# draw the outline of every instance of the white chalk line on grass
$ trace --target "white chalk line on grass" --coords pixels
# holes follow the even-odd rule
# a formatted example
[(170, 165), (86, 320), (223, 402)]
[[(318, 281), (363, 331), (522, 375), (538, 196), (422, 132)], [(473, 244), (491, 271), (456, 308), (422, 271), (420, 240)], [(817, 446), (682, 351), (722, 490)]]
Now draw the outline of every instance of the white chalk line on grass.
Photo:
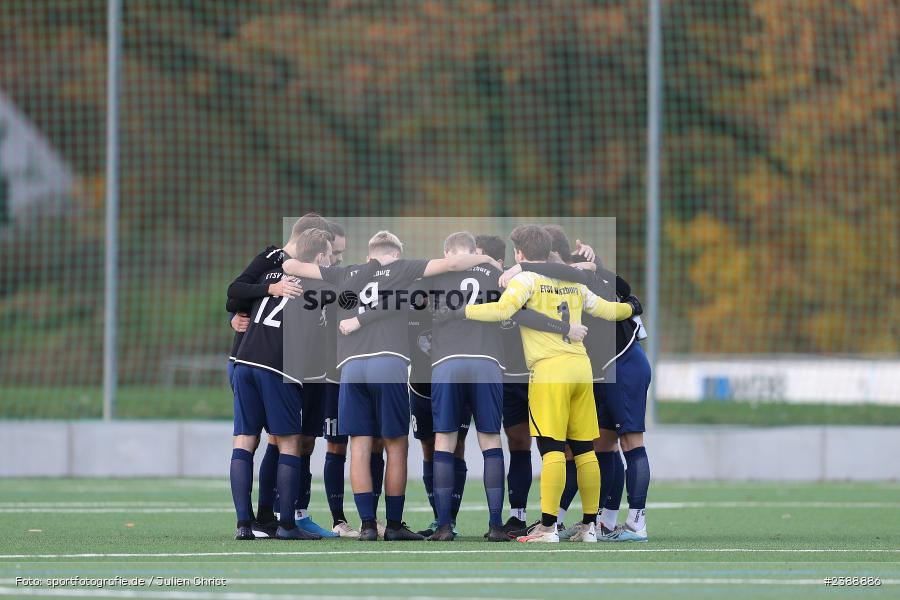
[[(120, 514), (215, 513), (233, 512), (233, 506), (228, 503), (207, 503), (200, 505), (177, 502), (123, 502), (94, 503), (82, 502), (0, 502), (0, 514), (19, 514), (52, 512), (64, 514)], [(788, 502), (748, 501), (720, 502), (692, 501), (690, 502), (664, 502), (648, 503), (647, 510), (712, 509), (805, 509), (900, 509), (900, 502), (846, 502), (800, 501)], [(411, 504), (404, 509), (406, 513), (430, 513), (433, 509), (428, 505)], [(488, 507), (478, 504), (467, 504), (460, 507), (461, 511), (485, 511)]]
[(550, 553), (569, 554), (591, 553), (596, 554), (621, 553), (733, 553), (864, 554), (900, 554), (900, 549), (872, 549), (798, 548), (794, 549), (732, 548), (660, 548), (634, 547), (624, 548), (619, 544), (600, 543), (590, 548), (571, 548), (563, 545), (546, 548), (536, 548), (532, 545), (510, 543), (508, 548), (476, 549), (445, 549), (437, 550), (423, 549), (331, 550), (281, 551), (186, 552), (164, 553), (82, 553), (60, 554), (0, 554), (0, 560), (27, 559), (130, 558), (242, 557), (247, 556), (330, 556), (353, 555), (418, 555), (433, 554), (437, 555), (466, 554), (546, 554)]
[[(337, 582), (332, 578), (280, 578), (273, 579), (227, 578), (228, 585), (256, 585), (261, 582), (265, 585), (334, 585), (338, 583), (370, 585), (453, 585), (457, 586), (472, 585), (556, 585), (645, 584), (653, 585), (657, 584), (670, 585), (686, 584), (709, 585), (823, 585), (823, 579), (736, 578), (686, 577), (533, 577), (525, 578), (513, 575), (509, 577), (433, 577), (424, 577), (420, 578), (387, 576), (382, 578), (348, 578), (341, 582)], [(900, 585), (900, 580), (881, 578), (882, 585)]]
[[(331, 600), (374, 600), (393, 599), (401, 597), (407, 600), (448, 600), (449, 597), (411, 596), (399, 596), (395, 593), (384, 596), (366, 595), (362, 596), (334, 595), (299, 595), (295, 593), (281, 594), (248, 592), (200, 591), (191, 592), (165, 588), (153, 590), (54, 588), (0, 587), (0, 596), (28, 597), (74, 597), (97, 598), (157, 598), (183, 600), (281, 600), (287, 597), (296, 600), (318, 600), (324, 598)], [(494, 598), (487, 598), (481, 597), (470, 600), (497, 600)], [(520, 600), (536, 600), (530, 598)]]

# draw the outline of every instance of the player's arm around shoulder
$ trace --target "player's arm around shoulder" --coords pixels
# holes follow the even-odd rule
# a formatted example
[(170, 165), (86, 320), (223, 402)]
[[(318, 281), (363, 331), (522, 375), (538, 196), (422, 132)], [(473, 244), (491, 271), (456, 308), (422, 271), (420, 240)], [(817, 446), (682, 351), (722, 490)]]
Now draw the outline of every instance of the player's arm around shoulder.
[(285, 261), (282, 266), (284, 273), (290, 275), (297, 277), (302, 277), (310, 279), (322, 280), (323, 276), (320, 267), (313, 263), (305, 263), (293, 258)]
[(584, 310), (592, 316), (609, 321), (621, 321), (642, 313), (642, 308), (638, 300), (633, 296), (628, 297), (625, 302), (610, 302), (598, 296), (592, 292), (583, 284), (579, 284), (580, 289), (584, 302)]
[(496, 302), (469, 305), (465, 306), (465, 317), (472, 320), (492, 322), (507, 320), (524, 306), (533, 293), (534, 286), (536, 279), (533, 273), (522, 272), (518, 274), (510, 280), (506, 289)]

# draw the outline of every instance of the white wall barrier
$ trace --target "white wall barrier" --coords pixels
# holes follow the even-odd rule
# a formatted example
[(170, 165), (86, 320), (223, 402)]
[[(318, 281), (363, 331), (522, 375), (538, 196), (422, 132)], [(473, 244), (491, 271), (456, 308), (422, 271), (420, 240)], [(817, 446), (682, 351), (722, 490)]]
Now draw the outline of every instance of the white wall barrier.
[[(900, 461), (884, 459), (891, 456), (900, 456), (900, 427), (801, 427), (767, 428), (669, 426), (653, 428), (645, 435), (655, 480), (714, 480), (737, 481), (764, 480), (799, 481), (900, 481)], [(98, 422), (0, 421), (0, 437), (4, 442), (4, 452), (0, 454), (0, 477), (25, 476), (86, 476), (109, 477), (143, 476), (166, 477), (227, 477), (231, 451), (231, 424), (222, 422), (172, 422), (128, 421)], [(483, 464), (475, 435), (467, 436), (468, 463), (471, 476), (480, 478)], [(422, 455), (418, 442), (410, 440), (409, 477), (421, 478)], [(312, 468), (316, 477), (321, 476), (324, 459), (324, 444), (320, 441), (314, 454)], [(540, 471), (540, 459), (535, 449), (532, 456), (535, 473)]]
[(665, 400), (692, 401), (708, 400), (739, 401), (778, 401), (790, 403), (858, 404), (865, 403), (900, 405), (900, 360), (808, 357), (793, 355), (757, 357), (666, 357), (661, 359), (654, 374), (659, 398)]

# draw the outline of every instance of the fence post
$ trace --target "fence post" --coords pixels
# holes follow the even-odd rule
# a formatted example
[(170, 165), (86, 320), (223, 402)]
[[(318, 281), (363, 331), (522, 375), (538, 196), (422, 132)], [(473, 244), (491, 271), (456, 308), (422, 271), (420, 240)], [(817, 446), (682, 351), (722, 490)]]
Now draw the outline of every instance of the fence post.
[[(654, 375), (653, 380), (658, 382), (657, 366), (659, 347), (659, 325), (661, 314), (659, 303), (659, 257), (660, 235), (660, 154), (662, 115), (662, 43), (661, 20), (661, 0), (648, 0), (649, 5), (647, 60), (648, 60), (647, 101), (647, 180), (646, 200), (647, 220), (646, 245), (646, 278), (647, 286), (645, 303), (649, 317), (646, 324), (648, 336), (648, 358)], [(653, 424), (656, 420), (656, 384), (650, 384), (647, 420)]]
[(117, 318), (118, 284), (117, 279), (119, 172), (118, 164), (119, 154), (119, 89), (122, 5), (120, 0), (108, 0), (108, 58), (106, 146), (105, 245), (104, 318), (103, 399), (103, 420), (110, 420), (115, 417), (117, 382)]

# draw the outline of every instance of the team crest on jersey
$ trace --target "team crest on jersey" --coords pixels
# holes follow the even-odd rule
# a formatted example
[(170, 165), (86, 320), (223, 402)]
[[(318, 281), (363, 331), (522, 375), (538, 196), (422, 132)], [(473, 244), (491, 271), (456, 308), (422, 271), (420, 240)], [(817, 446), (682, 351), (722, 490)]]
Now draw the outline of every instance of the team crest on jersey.
[(511, 319), (508, 319), (500, 321), (500, 328), (505, 330), (512, 329), (516, 327), (516, 323), (512, 320)]
[(429, 354), (431, 350), (432, 336), (430, 330), (420, 333), (417, 340), (417, 344), (422, 353)]

